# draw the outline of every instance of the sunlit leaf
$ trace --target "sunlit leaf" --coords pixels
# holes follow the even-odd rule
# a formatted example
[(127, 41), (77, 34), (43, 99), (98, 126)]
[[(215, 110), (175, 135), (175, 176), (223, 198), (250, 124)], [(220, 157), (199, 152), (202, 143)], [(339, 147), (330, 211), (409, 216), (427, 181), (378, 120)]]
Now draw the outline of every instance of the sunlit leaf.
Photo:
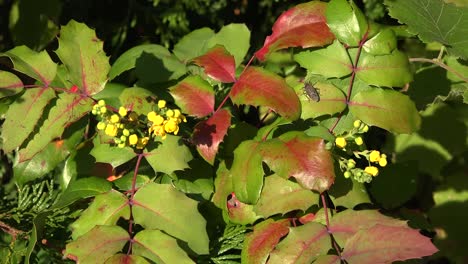
[(300, 84), (295, 87), (296, 93), (300, 99), (302, 107), (301, 118), (303, 119), (314, 118), (325, 115), (331, 115), (342, 112), (347, 106), (346, 101), (346, 97), (342, 90), (338, 88), (331, 84), (323, 83), (317, 83), (312, 85), (316, 90), (320, 97), (318, 103), (307, 96), (304, 90), (304, 84)]
[(71, 224), (72, 232), (72, 238), (76, 239), (84, 235), (94, 227), (98, 225), (115, 225), (121, 217), (128, 219), (130, 216), (130, 208), (128, 204), (128, 198), (123, 194), (114, 190), (96, 196), (94, 200), (87, 209), (83, 212), (78, 220)]
[(134, 238), (133, 237), (134, 244), (132, 248), (134, 254), (144, 257), (153, 261), (157, 263), (195, 263), (187, 255), (179, 246), (176, 239), (164, 233), (159, 230), (142, 230), (136, 234)]
[(108, 181), (104, 179), (95, 177), (88, 177), (79, 179), (70, 183), (67, 188), (61, 196), (59, 200), (52, 206), (53, 209), (57, 208), (58, 209), (69, 205), (78, 200), (94, 196), (110, 191), (113, 185)]
[(240, 225), (245, 225), (252, 224), (261, 217), (254, 212), (254, 205), (247, 204), (240, 201), (236, 197), (235, 193), (231, 193), (230, 198), (226, 204), (226, 208), (224, 212), (229, 220), (229, 222)]
[(366, 17), (353, 1), (341, 0), (333, 0), (328, 3), (326, 11), (326, 23), (339, 41), (353, 47), (358, 46), (368, 30), (368, 25)]
[(295, 120), (299, 118), (301, 112), (299, 99), (292, 88), (287, 84), (283, 78), (273, 73), (258, 67), (253, 67), (251, 66), (245, 70), (233, 87), (231, 91), (231, 99), (236, 104), (245, 104), (257, 106), (267, 106), (282, 116), (290, 120)]
[(121, 227), (117, 226), (95, 226), (94, 228), (76, 240), (66, 245), (65, 256), (80, 263), (87, 263), (94, 264), (104, 263), (109, 257), (122, 250), (124, 246), (130, 239), (128, 232)]
[(268, 263), (271, 264), (307, 264), (311, 263), (320, 255), (326, 254), (330, 248), (331, 242), (331, 238), (325, 226), (314, 222), (310, 222), (306, 224), (298, 227), (290, 227), (288, 235), (285, 239), (281, 241), (271, 253)]
[(193, 157), (188, 147), (183, 144), (180, 137), (177, 136), (167, 135), (166, 139), (159, 141), (156, 148), (149, 152), (145, 152), (145, 158), (151, 166), (156, 172), (163, 172), (169, 174), (177, 170), (183, 170), (189, 168), (188, 163)]
[(266, 38), (264, 45), (260, 50), (255, 53), (255, 56), (262, 61), (272, 52), (281, 49), (292, 47), (300, 47), (304, 48), (322, 46), (333, 41), (334, 36), (330, 31), (326, 23), (325, 12), (327, 4), (319, 1), (310, 1), (310, 2), (297, 5), (283, 13), (276, 21), (272, 29), (273, 33)]
[(397, 91), (376, 88), (371, 90), (361, 92), (354, 96), (349, 103), (349, 108), (354, 117), (361, 120), (368, 125), (374, 125), (395, 133), (411, 133), (416, 131), (419, 129), (421, 122), (421, 118), (414, 104), (409, 98), (409, 97)]
[(90, 95), (95, 94), (102, 90), (107, 80), (107, 75), (110, 68), (109, 59), (106, 55), (103, 49), (103, 42), (96, 37), (95, 31), (89, 28), (84, 24), (71, 20), (69, 23), (61, 28), (59, 40), (59, 47), (56, 52), (61, 61), (66, 65), (70, 75), (70, 81), (80, 89), (83, 94)]
[(244, 244), (241, 255), (242, 263), (251, 264), (261, 264), (266, 263), (268, 256), (275, 246), (278, 244), (279, 240), (289, 232), (289, 221), (288, 219), (276, 221), (269, 219), (255, 225), (253, 233), (248, 234), (245, 239)]
[(170, 88), (170, 94), (174, 97), (176, 104), (180, 107), (183, 112), (196, 117), (202, 117), (206, 116), (214, 111), (214, 91), (212, 86), (208, 82), (204, 80), (199, 76), (189, 76), (181, 81), (176, 85)]
[(222, 45), (217, 45), (212, 48), (206, 53), (204, 55), (194, 58), (193, 60), (197, 65), (202, 67), (205, 69), (205, 73), (210, 77), (218, 81), (226, 83), (230, 83), (235, 82), (235, 63), (234, 58)]
[(158, 229), (163, 231), (168, 234), (187, 242), (189, 247), (198, 254), (207, 254), (209, 241), (206, 231), (206, 221), (197, 210), (198, 203), (175, 189), (171, 185), (163, 184), (150, 183), (140, 188), (134, 196), (134, 200), (133, 215), (135, 223), (140, 225), (147, 229)]
[(154, 94), (148, 90), (143, 88), (137, 87), (133, 87), (124, 89), (118, 98), (122, 106), (124, 106), (129, 109), (130, 109), (138, 114), (146, 115), (153, 110), (154, 100)]
[(367, 53), (371, 55), (383, 55), (390, 54), (397, 46), (397, 40), (394, 32), (391, 28), (386, 28), (381, 31), (364, 43), (363, 50)]
[(215, 206), (221, 209), (226, 209), (227, 198), (229, 194), (233, 193), (232, 176), (229, 170), (227, 169), (224, 160), (219, 165), (216, 173), (216, 177), (214, 183), (215, 187), (215, 191), (211, 199)]
[(0, 70), (0, 98), (7, 97), (18, 93), (22, 91), (23, 85), (22, 81), (15, 75), (9, 72), (3, 71)]
[(204, 27), (206, 28), (201, 28), (193, 31), (181, 38), (178, 43), (174, 47), (173, 52), (177, 57), (180, 60), (185, 63), (194, 58), (203, 54), (206, 44), (215, 34), (212, 29)]
[(107, 259), (104, 264), (151, 264), (146, 259), (142, 257), (137, 255), (117, 254)]
[(204, 159), (211, 164), (213, 164), (217, 153), (219, 145), (223, 140), (231, 123), (231, 116), (229, 111), (225, 109), (221, 109), (212, 116), (206, 120), (200, 122), (194, 127), (193, 138), (193, 143), (197, 146), (197, 150)]
[(226, 49), (235, 59), (236, 66), (239, 66), (243, 61), (249, 49), (250, 45), (250, 32), (247, 26), (244, 24), (233, 23), (228, 25), (223, 26), (220, 31), (213, 36), (206, 44), (206, 48), (210, 48), (218, 44), (224, 46)]
[(96, 162), (108, 163), (114, 168), (127, 162), (133, 158), (137, 155), (132, 148), (128, 147), (120, 148), (117, 147), (101, 141), (99, 137), (95, 137), (93, 141), (93, 147), (89, 153), (95, 158)]

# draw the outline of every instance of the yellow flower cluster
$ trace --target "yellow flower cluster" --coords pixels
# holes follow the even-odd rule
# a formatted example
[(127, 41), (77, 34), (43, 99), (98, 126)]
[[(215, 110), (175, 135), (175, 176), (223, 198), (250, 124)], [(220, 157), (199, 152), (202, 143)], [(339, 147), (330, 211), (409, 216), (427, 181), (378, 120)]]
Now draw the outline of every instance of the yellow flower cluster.
[(358, 146), (360, 146), (364, 144), (364, 142), (362, 138), (359, 134), (366, 133), (369, 129), (368, 125), (364, 124), (363, 122), (359, 120), (355, 120), (353, 124), (353, 128), (350, 132), (343, 135), (335, 138), (335, 145), (340, 148), (344, 150), (347, 145), (347, 140), (352, 141)]
[(166, 134), (171, 133), (177, 135), (179, 131), (179, 124), (186, 121), (186, 117), (181, 114), (180, 110), (176, 109), (172, 110), (173, 109), (166, 109), (165, 105), (166, 105), (165, 101), (161, 100), (158, 103), (159, 110), (163, 110), (164, 114), (160, 113), (159, 114), (154, 111), (149, 112), (147, 115), (148, 121), (150, 121), (149, 125), (149, 129), (148, 131), (150, 135), (159, 136), (163, 138), (161, 139), (166, 139)]

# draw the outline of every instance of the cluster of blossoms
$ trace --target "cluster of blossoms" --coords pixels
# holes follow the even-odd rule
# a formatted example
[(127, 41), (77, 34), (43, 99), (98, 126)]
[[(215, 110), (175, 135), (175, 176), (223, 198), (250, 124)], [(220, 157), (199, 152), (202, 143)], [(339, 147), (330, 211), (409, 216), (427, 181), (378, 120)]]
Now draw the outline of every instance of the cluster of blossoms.
[[(356, 150), (351, 153), (358, 159), (365, 158), (368, 164), (364, 169), (356, 167), (356, 162), (353, 158), (347, 159), (340, 156), (339, 163), (340, 168), (344, 173), (344, 177), (349, 179), (352, 175), (356, 181), (361, 182), (371, 182), (372, 178), (378, 175), (379, 171), (378, 167), (372, 165), (372, 163), (377, 164), (381, 167), (385, 167), (387, 164), (387, 156), (383, 154), (376, 150)], [(367, 132), (370, 128), (368, 126), (359, 120), (356, 120), (353, 125), (354, 127), (352, 131), (343, 136), (337, 137), (335, 141), (336, 146), (346, 151), (347, 142), (350, 141), (355, 143), (359, 147), (363, 145), (363, 141), (360, 134)]]
[(92, 114), (98, 116), (100, 120), (97, 125), (97, 129), (104, 132), (104, 134), (113, 138), (113, 142), (120, 148), (127, 146), (133, 147), (137, 149), (143, 149), (148, 143), (151, 137), (159, 136), (164, 140), (167, 134), (177, 134), (179, 130), (179, 124), (186, 121), (185, 116), (181, 114), (180, 110), (176, 109), (167, 109), (165, 100), (158, 100), (158, 110), (149, 112), (146, 116), (140, 116), (135, 112), (129, 110), (122, 106), (118, 109), (117, 113), (109, 110), (104, 100), (101, 100), (93, 106)]

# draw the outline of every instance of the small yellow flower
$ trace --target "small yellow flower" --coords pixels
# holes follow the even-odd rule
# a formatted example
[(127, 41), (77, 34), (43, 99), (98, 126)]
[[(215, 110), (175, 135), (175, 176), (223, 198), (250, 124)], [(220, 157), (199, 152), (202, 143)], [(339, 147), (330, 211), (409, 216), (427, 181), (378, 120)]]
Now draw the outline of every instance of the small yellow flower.
[(152, 112), (148, 113), (148, 120), (154, 123), (152, 124), (154, 125), (162, 125), (164, 121), (164, 118), (160, 115), (156, 114), (153, 110)]
[(106, 124), (103, 122), (99, 122), (97, 125), (97, 129), (100, 130), (104, 130), (106, 128)]
[(362, 128), (362, 132), (366, 133), (366, 131), (367, 133), (369, 129), (368, 125), (366, 125)]
[(123, 133), (124, 136), (129, 136), (130, 135), (130, 131), (128, 129), (124, 129), (122, 133)]
[(166, 112), (166, 116), (169, 117), (169, 118), (174, 116), (174, 111), (170, 109)]
[(367, 166), (364, 171), (369, 174), (375, 177), (376, 176), (377, 176), (379, 171), (377, 167), (371, 166)]
[(360, 146), (361, 145), (363, 144), (363, 140), (362, 137), (356, 137), (355, 140), (356, 145)]
[(376, 150), (372, 150), (369, 156), (370, 163), (371, 162), (379, 162), (380, 158), (380, 152)]
[(180, 117), (181, 113), (179, 109), (175, 109), (174, 112), (174, 117), (176, 118)]
[(179, 128), (177, 122), (171, 119), (172, 120), (167, 121), (164, 125), (164, 130), (168, 133), (175, 133), (173, 134), (177, 135)]
[(157, 125), (152, 126), (149, 130), (150, 134), (152, 131), (155, 136), (161, 136), (163, 140), (164, 139), (166, 138), (166, 131), (165, 131), (163, 126)]
[(354, 128), (359, 128), (361, 124), (361, 121), (359, 120), (355, 120), (353, 124)]
[(103, 114), (107, 112), (107, 108), (105, 106), (101, 106), (103, 107), (100, 107), (100, 112)]
[(124, 143), (126, 142), (121, 142), (123, 143), (119, 143), (118, 146), (120, 148), (124, 148), (126, 144)]
[(117, 134), (118, 130), (117, 126), (116, 126), (112, 124), (107, 124), (106, 128), (105, 129), (105, 134), (110, 136), (115, 137)]
[(148, 137), (142, 137), (144, 138), (140, 138), (138, 141), (136, 148), (139, 149), (143, 149), (146, 145), (148, 143), (149, 139)]
[(164, 100), (159, 100), (158, 103), (158, 108), (164, 108), (166, 105), (166, 101)]
[(384, 158), (381, 157), (379, 161), (379, 164), (381, 167), (385, 167), (387, 164), (387, 160), (388, 159)]
[(110, 118), (110, 122), (113, 123), (118, 123), (120, 121), (120, 117), (116, 114), (113, 114)]
[(348, 178), (352, 175), (350, 171), (346, 171), (345, 173), (344, 171), (344, 177), (347, 178)]
[(99, 100), (98, 103), (99, 106), (105, 106), (106, 104), (104, 100)]
[(135, 134), (133, 134), (129, 136), (129, 143), (130, 145), (134, 145), (138, 143), (138, 136)]
[(127, 109), (121, 106), (119, 109), (119, 111), (118, 111), (120, 116), (125, 117), (127, 114)]
[(345, 147), (347, 143), (345, 139), (346, 138), (341, 137), (337, 137), (335, 140), (335, 143), (338, 147), (343, 148)]
[(347, 165), (348, 169), (356, 168), (355, 167), (356, 163), (353, 159), (349, 159)]

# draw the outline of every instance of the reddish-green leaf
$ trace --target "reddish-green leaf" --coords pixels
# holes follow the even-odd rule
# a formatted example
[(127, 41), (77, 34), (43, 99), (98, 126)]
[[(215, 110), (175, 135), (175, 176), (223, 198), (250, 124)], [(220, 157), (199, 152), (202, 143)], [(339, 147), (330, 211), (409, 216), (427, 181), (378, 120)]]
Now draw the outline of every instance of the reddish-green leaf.
[(302, 107), (301, 118), (303, 119), (314, 118), (325, 115), (331, 115), (342, 112), (347, 106), (346, 101), (345, 95), (342, 90), (331, 84), (321, 83), (311, 84), (316, 90), (320, 98), (318, 102), (313, 100), (307, 96), (304, 90), (304, 84), (300, 83), (302, 84), (295, 86), (296, 93), (299, 97), (301, 102)]
[(224, 46), (216, 45), (203, 55), (192, 60), (198, 65), (205, 68), (205, 71), (208, 76), (218, 81), (226, 83), (231, 83), (236, 81), (235, 74), (235, 61), (233, 56), (226, 50)]
[(0, 55), (4, 55), (9, 57), (13, 61), (14, 69), (25, 74), (38, 81), (41, 82), (44, 87), (47, 87), (51, 83), (55, 76), (57, 72), (57, 64), (52, 61), (52, 60), (46, 51), (38, 52), (32, 50), (25, 46), (19, 46)]
[(347, 44), (349, 46), (358, 46), (368, 29), (367, 19), (358, 7), (354, 3), (354, 1), (340, 0), (333, 0), (328, 3), (326, 14), (326, 18), (327, 24), (340, 42)]
[(231, 123), (231, 116), (229, 111), (225, 109), (221, 109), (212, 116), (206, 120), (198, 123), (194, 128), (193, 141), (196, 146), (199, 153), (205, 160), (211, 164), (213, 164), (217, 153), (219, 145), (223, 140)]
[(342, 259), (350, 263), (374, 264), (385, 263), (390, 263), (396, 261), (400, 261), (432, 255), (438, 251), (432, 243), (429, 238), (422, 235), (418, 231), (405, 226), (388, 226), (378, 224), (368, 229), (359, 231), (346, 242), (344, 249), (341, 255)]
[(206, 116), (214, 111), (214, 92), (213, 88), (209, 83), (198, 76), (190, 76), (179, 82), (177, 85), (170, 88), (170, 94), (174, 97), (176, 104), (180, 107), (183, 112), (196, 117), (200, 118)]
[(378, 224), (384, 225), (386, 226), (403, 227), (407, 226), (405, 221), (403, 221), (386, 216), (374, 210), (364, 210), (358, 211), (350, 210), (346, 210), (333, 216), (330, 222), (329, 230), (340, 245), (344, 245), (346, 241), (360, 230), (366, 230)]
[(167, 135), (166, 139), (158, 141), (159, 142), (156, 148), (149, 152), (145, 152), (145, 158), (151, 166), (156, 172), (162, 172), (168, 174), (170, 174), (177, 170), (183, 170), (189, 167), (188, 163), (193, 157), (190, 151), (187, 146), (183, 144), (180, 137), (171, 135)]
[(201, 28), (193, 31), (181, 38), (178, 43), (174, 47), (173, 52), (178, 59), (184, 63), (185, 63), (194, 58), (200, 55), (202, 55), (205, 50), (206, 44), (215, 34), (212, 29), (204, 27), (206, 28)]
[(227, 210), (226, 212), (230, 222), (241, 225), (253, 224), (256, 220), (260, 218), (254, 211), (254, 206), (249, 204), (243, 203), (237, 199), (235, 193), (231, 193), (231, 198), (227, 201), (226, 206)]
[(78, 263), (85, 263), (94, 264), (104, 263), (105, 261), (116, 253), (122, 250), (124, 246), (130, 239), (128, 232), (121, 227), (117, 226), (97, 226), (75, 241), (67, 244), (65, 254), (66, 257), (74, 260)]
[(267, 106), (282, 116), (290, 120), (295, 120), (300, 117), (301, 111), (299, 99), (292, 88), (287, 84), (283, 78), (273, 73), (258, 67), (248, 67), (240, 77), (231, 90), (231, 98), (234, 103), (239, 104), (247, 104), (257, 106)]
[(39, 131), (29, 143), (27, 146), (19, 151), (20, 158), (20, 162), (26, 160), (30, 159), (47, 145), (51, 141), (55, 138), (60, 137), (65, 128), (72, 123), (78, 120), (83, 116), (90, 111), (93, 102), (90, 98), (81, 96), (76, 94), (66, 93), (64, 94), (60, 94), (55, 106), (51, 109), (47, 118), (42, 125)]
[(18, 93), (23, 90), (22, 89), (24, 85), (23, 84), (21, 80), (15, 75), (9, 72), (3, 71), (0, 70), (0, 98), (7, 97)]
[(242, 263), (249, 264), (261, 264), (265, 263), (270, 253), (277, 244), (278, 244), (279, 240), (289, 232), (289, 221), (288, 219), (276, 221), (269, 219), (256, 225), (255, 225), (253, 233), (248, 234), (245, 239), (244, 244), (241, 255)]
[(296, 178), (296, 181), (305, 188), (321, 192), (328, 190), (333, 183), (335, 178), (332, 158), (330, 152), (325, 149), (325, 143), (323, 139), (313, 137), (309, 137), (300, 132), (289, 132), (276, 139), (269, 140), (263, 143), (260, 150), (264, 160), (272, 170), (280, 176), (285, 178), (292, 177)]
[(70, 81), (80, 89), (83, 94), (90, 95), (95, 94), (104, 89), (110, 67), (108, 58), (104, 52), (103, 47), (103, 42), (97, 38), (95, 32), (89, 28), (84, 24), (71, 20), (69, 23), (61, 28), (59, 40), (59, 47), (56, 51), (59, 58), (67, 68), (70, 74)]
[(103, 194), (97, 195), (91, 204), (71, 226), (72, 230), (72, 238), (76, 239), (85, 234), (97, 225), (115, 225), (121, 216), (127, 220), (130, 216), (130, 208), (128, 204), (128, 198), (123, 194), (114, 190), (108, 192)]
[(145, 258), (135, 255), (117, 254), (113, 256), (109, 258), (108, 258), (104, 264), (151, 264)]
[(259, 215), (266, 217), (280, 213), (284, 214), (293, 210), (300, 210), (304, 211), (314, 204), (318, 204), (318, 194), (312, 192), (312, 191), (302, 188), (299, 184), (280, 177), (276, 175), (271, 175), (266, 177), (263, 189), (260, 198), (254, 207), (254, 211)]
[(51, 99), (55, 97), (55, 93), (52, 89), (44, 88), (39, 89), (27, 89), (23, 95), (10, 106), (5, 116), (5, 121), (2, 127), (3, 149), (5, 152), (9, 152), (22, 145), (23, 141), (30, 135), (43, 113), (44, 109)]
[(251, 204), (255, 204), (259, 198), (263, 183), (263, 178), (264, 174), (262, 166), (262, 157), (259, 152), (259, 147), (260, 143), (252, 140), (246, 140), (239, 145), (234, 152), (234, 158), (231, 170), (234, 191), (238, 199), (242, 202)]
[(421, 122), (421, 118), (414, 104), (408, 96), (396, 91), (377, 88), (361, 92), (355, 95), (349, 103), (349, 108), (354, 117), (361, 120), (367, 124), (374, 125), (395, 133), (411, 133), (416, 131), (419, 129)]
[(239, 66), (242, 62), (249, 49), (250, 45), (250, 32), (248, 28), (245, 24), (235, 23), (231, 23), (231, 24), (223, 26), (211, 39), (207, 41), (206, 46), (208, 49), (216, 45), (220, 45), (224, 46), (229, 53), (235, 57), (236, 66)]
[(330, 248), (331, 244), (331, 238), (327, 231), (326, 227), (320, 224), (314, 222), (310, 222), (306, 224), (298, 227), (291, 227), (288, 236), (276, 246), (276, 248), (271, 252), (268, 264), (310, 264), (320, 255), (326, 254)]
[(300, 4), (283, 13), (277, 20), (272, 28), (273, 34), (267, 37), (263, 47), (254, 54), (261, 61), (266, 60), (266, 56), (272, 52), (280, 49), (299, 46), (303, 48), (321, 46), (329, 43), (334, 40), (334, 36), (330, 31), (326, 23), (325, 12), (327, 4), (319, 1), (311, 1), (311, 2)]
[(194, 263), (187, 255), (179, 246), (176, 239), (164, 233), (159, 230), (143, 230), (138, 232), (133, 239), (134, 244), (132, 248), (133, 254), (141, 256), (151, 260), (157, 263), (177, 263), (184, 264), (188, 263), (190, 264)]
[(160, 229), (168, 234), (187, 242), (189, 247), (198, 254), (207, 254), (209, 241), (206, 231), (206, 221), (197, 210), (198, 203), (183, 194), (170, 185), (164, 184), (149, 183), (139, 189), (134, 198), (133, 216), (135, 223), (140, 225), (147, 229)]

